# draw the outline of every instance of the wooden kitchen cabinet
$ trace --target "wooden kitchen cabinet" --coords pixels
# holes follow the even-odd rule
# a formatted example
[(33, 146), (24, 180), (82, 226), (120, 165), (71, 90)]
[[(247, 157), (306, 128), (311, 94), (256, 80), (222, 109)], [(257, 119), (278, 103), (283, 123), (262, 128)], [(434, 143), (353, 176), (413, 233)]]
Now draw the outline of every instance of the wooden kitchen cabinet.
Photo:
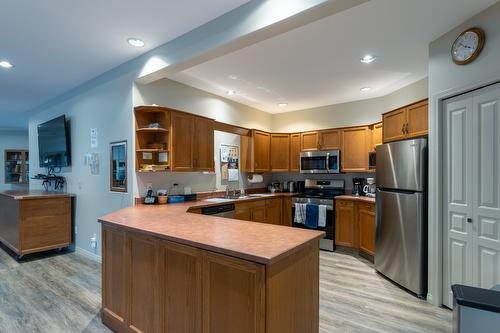
[(282, 219), (283, 209), (282, 198), (278, 198), (254, 200), (253, 201), (245, 202), (244, 201), (236, 202), (235, 207), (235, 219), (244, 220), (263, 223), (275, 224), (279, 225), (282, 224)]
[(128, 304), (128, 317), (127, 325), (131, 331), (148, 332), (153, 332), (160, 322), (160, 314), (158, 310), (160, 302), (160, 283), (158, 279), (160, 272), (160, 258), (159, 243), (156, 238), (137, 234), (128, 237), (128, 250), (130, 258), (128, 270), (128, 282), (130, 289)]
[(203, 314), (203, 332), (212, 333), (229, 333), (234, 332), (265, 333), (265, 267), (258, 264), (222, 255), (204, 251), (203, 270)]
[(290, 135), (290, 164), (289, 171), (294, 172), (299, 172), (300, 170), (300, 163), (301, 141), (301, 136), (299, 133), (295, 133)]
[(251, 130), (250, 136), (240, 136), (240, 145), (241, 167), (243, 172), (266, 172), (270, 171), (271, 161), (270, 162), (271, 154), (271, 134), (266, 132), (255, 130)]
[(335, 214), (336, 218), (335, 225), (335, 244), (338, 245), (348, 247), (356, 247), (355, 234), (355, 228), (356, 220), (354, 202), (350, 200), (335, 200)]
[(371, 140), (371, 133), (368, 126), (358, 127), (346, 128), (342, 130), (342, 139), (341, 162), (341, 168), (342, 172), (364, 172), (368, 171), (368, 154), (370, 150)]
[(340, 129), (330, 129), (328, 130), (323, 130), (319, 131), (319, 149), (322, 150), (328, 150), (341, 149), (342, 130)]
[(193, 138), (194, 142), (193, 147), (193, 159), (194, 169), (197, 171), (214, 171), (214, 135), (215, 121), (211, 119), (199, 117), (194, 117), (194, 134)]
[(376, 224), (375, 219), (376, 215), (374, 202), (369, 202), (354, 198), (344, 199), (336, 198), (335, 203), (336, 210), (335, 239), (336, 245), (352, 248), (358, 250), (362, 253), (366, 254), (373, 258), (375, 254), (375, 240)]
[(383, 141), (388, 142), (411, 138), (428, 135), (428, 101), (425, 100), (420, 102), (383, 114)]
[(292, 333), (319, 332), (319, 241), (313, 241), (288, 256), (271, 263), (256, 262), (169, 241), (135, 231), (123, 229), (104, 224), (102, 230), (103, 242), (103, 262), (102, 277), (103, 285), (101, 314), (103, 323), (117, 333), (138, 332), (247, 333), (282, 332)]
[(406, 130), (408, 139), (409, 138), (424, 136), (428, 134), (428, 101), (427, 100), (411, 105), (406, 108), (407, 116), (407, 128)]
[(365, 203), (359, 202), (357, 209), (357, 214), (359, 226), (359, 249), (367, 254), (371, 256), (375, 256), (375, 205), (370, 203)]
[(172, 171), (193, 171), (194, 167), (193, 158), (194, 116), (186, 113), (176, 112), (171, 112), (171, 137), (172, 141), (171, 150), (171, 167)]
[(288, 172), (290, 167), (290, 134), (270, 134), (270, 160), (271, 158), (270, 168), (272, 172)]
[(292, 202), (292, 198), (288, 196), (284, 196), (282, 200), (282, 225), (287, 226), (292, 226)]
[(247, 202), (239, 201), (241, 202), (236, 202), (235, 207), (235, 219), (250, 221), (257, 222), (266, 223), (267, 219), (266, 208), (266, 200), (258, 200)]
[(371, 150), (375, 151), (377, 146), (383, 143), (383, 137), (382, 139), (383, 131), (383, 123), (381, 122), (377, 123), (372, 125), (372, 141)]
[(301, 133), (301, 151), (314, 151), (318, 150), (319, 136), (318, 131), (310, 131), (312, 132), (307, 132)]
[(202, 272), (203, 258), (201, 250), (191, 247), (165, 241), (161, 241), (162, 256), (160, 265), (162, 269), (160, 277), (160, 285), (164, 286), (161, 297), (164, 299), (165, 305), (162, 310), (162, 316), (163, 320), (161, 332), (202, 332)]
[(172, 171), (214, 171), (214, 131), (215, 121), (211, 119), (195, 116), (182, 112), (173, 111), (171, 115), (171, 167)]
[(267, 199), (266, 202), (266, 223), (280, 225), (282, 224), (282, 198), (274, 198), (272, 199)]

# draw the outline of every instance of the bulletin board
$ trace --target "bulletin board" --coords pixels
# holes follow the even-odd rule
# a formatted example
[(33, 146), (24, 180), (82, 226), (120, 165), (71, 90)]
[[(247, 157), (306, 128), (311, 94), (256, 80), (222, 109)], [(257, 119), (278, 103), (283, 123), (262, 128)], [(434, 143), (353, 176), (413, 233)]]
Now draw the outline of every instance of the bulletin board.
[(229, 181), (239, 181), (239, 147), (234, 145), (222, 144), (220, 146), (221, 176), (221, 179)]

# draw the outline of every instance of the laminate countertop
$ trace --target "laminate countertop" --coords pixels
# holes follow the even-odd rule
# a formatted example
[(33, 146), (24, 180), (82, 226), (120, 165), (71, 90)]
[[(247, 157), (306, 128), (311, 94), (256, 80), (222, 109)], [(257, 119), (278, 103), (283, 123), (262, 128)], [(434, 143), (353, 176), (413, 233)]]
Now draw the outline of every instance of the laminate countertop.
[(175, 242), (263, 264), (272, 264), (300, 250), (312, 242), (324, 237), (325, 233), (321, 231), (300, 229), (284, 226), (239, 220), (187, 212), (190, 210), (223, 204), (253, 201), (294, 195), (287, 193), (277, 193), (259, 197), (255, 197), (215, 203), (204, 200), (174, 204), (158, 205), (135, 205), (107, 215), (100, 218), (99, 222), (111, 226), (139, 232)]
[(364, 202), (371, 203), (375, 204), (376, 202), (375, 198), (372, 198), (364, 196), (343, 195), (342, 195), (334, 197), (337, 201), (338, 199), (343, 200), (348, 200), (359, 201)]
[(60, 198), (73, 197), (73, 194), (60, 192), (50, 192), (42, 190), (7, 190), (5, 191), (0, 191), (0, 195), (6, 196), (11, 198), (15, 200), (28, 200), (32, 199), (51, 198)]

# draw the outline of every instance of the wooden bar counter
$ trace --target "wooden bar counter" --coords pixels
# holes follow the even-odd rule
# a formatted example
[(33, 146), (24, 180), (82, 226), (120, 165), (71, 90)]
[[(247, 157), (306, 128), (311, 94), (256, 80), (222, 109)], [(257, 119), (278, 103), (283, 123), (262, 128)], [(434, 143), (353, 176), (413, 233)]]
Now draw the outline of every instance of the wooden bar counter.
[(67, 247), (71, 244), (72, 240), (71, 220), (72, 218), (72, 195), (66, 193), (38, 191), (4, 191), (0, 193), (0, 241), (17, 254), (19, 258), (26, 254)]
[(319, 239), (325, 236), (323, 232), (305, 230), (276, 225), (257, 223), (191, 213), (186, 211), (216, 204), (199, 202), (157, 206), (139, 205), (127, 208), (100, 218), (102, 225), (103, 255), (102, 286), (102, 321), (115, 332), (265, 333), (317, 333), (319, 329)]

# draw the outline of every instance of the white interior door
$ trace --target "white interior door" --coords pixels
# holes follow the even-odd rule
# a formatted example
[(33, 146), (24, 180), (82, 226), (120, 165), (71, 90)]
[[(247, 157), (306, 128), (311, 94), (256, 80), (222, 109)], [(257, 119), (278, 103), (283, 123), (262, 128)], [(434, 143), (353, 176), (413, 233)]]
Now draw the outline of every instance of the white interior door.
[(443, 292), (443, 302), (447, 307), (452, 307), (452, 301), (451, 284), (471, 284), (472, 278), (472, 247), (473, 240), (471, 223), (466, 222), (472, 215), (472, 177), (472, 134), (472, 94), (467, 94), (445, 101), (444, 107), (444, 170), (443, 175), (444, 179), (443, 218), (444, 223), (443, 270), (444, 285)]
[(444, 101), (444, 158), (443, 180), (444, 184), (443, 209), (444, 232), (443, 247), (443, 304), (451, 308), (452, 304), (451, 284), (462, 284), (485, 288), (489, 288), (500, 283), (500, 143), (499, 129), (500, 125), (500, 84), (498, 84)]
[(473, 171), (472, 177), (474, 186), (474, 194), (472, 206), (474, 210), (472, 223), (474, 239), (473, 254), (473, 276), (472, 285), (488, 289), (495, 285), (500, 283), (500, 199), (499, 195), (500, 185), (499, 169), (500, 147), (499, 135), (500, 123), (499, 105), (500, 99), (500, 86), (496, 85), (476, 91), (473, 98), (473, 124), (474, 128)]

